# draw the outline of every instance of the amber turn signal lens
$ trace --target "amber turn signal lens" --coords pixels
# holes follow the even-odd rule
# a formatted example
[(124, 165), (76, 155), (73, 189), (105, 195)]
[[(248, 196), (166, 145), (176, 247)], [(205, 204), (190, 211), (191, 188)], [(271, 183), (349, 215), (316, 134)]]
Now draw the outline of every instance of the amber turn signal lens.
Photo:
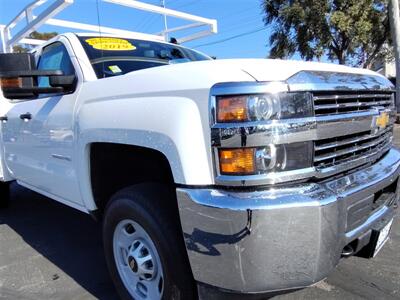
[(220, 149), (219, 153), (220, 173), (223, 174), (232, 175), (251, 174), (255, 173), (255, 148), (240, 148), (238, 149)]
[(1, 78), (0, 81), (0, 86), (3, 88), (18, 88), (22, 86), (22, 79), (20, 78)]
[(248, 120), (247, 107), (247, 96), (233, 96), (231, 97), (227, 97), (221, 98), (223, 97), (217, 99), (217, 122), (242, 122)]

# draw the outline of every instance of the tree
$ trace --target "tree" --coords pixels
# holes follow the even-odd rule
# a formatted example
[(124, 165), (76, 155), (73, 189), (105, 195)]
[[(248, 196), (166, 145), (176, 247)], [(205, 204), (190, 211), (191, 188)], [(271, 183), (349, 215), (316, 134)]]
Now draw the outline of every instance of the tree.
[(30, 51), (30, 49), (26, 47), (20, 45), (17, 45), (13, 46), (13, 53), (26, 53)]
[[(391, 30), (394, 48), (395, 64), (395, 71), (398, 78), (400, 75), (400, 4), (398, 0), (390, 0), (389, 7), (389, 17), (391, 26)], [(399, 115), (400, 109), (400, 83), (398, 79), (396, 83), (396, 77), (393, 82), (396, 87), (396, 98), (395, 102), (396, 104), (397, 112)], [(399, 123), (399, 119), (397, 119), (397, 123)]]
[(263, 0), (264, 21), (267, 26), (272, 25), (272, 33), (270, 37), (271, 48), (269, 56), (273, 58), (282, 58), (289, 57), (298, 52), (302, 58), (307, 60), (320, 59), (325, 55), (332, 61), (336, 60), (341, 64), (348, 64), (356, 66), (370, 67), (378, 59), (386, 59), (391, 55), (390, 42), (390, 30), (388, 14), (388, 0), (267, 0)]
[(58, 35), (58, 33), (56, 32), (45, 32), (41, 33), (36, 31), (33, 31), (29, 36), (29, 38), (41, 40), (48, 40)]
[[(42, 40), (48, 40), (58, 35), (58, 33), (56, 32), (46, 32), (42, 33), (35, 31), (33, 31), (33, 32), (29, 34), (28, 38)], [(28, 52), (33, 48), (29, 46), (15, 45), (13, 48), (13, 52), (16, 53), (24, 53)]]

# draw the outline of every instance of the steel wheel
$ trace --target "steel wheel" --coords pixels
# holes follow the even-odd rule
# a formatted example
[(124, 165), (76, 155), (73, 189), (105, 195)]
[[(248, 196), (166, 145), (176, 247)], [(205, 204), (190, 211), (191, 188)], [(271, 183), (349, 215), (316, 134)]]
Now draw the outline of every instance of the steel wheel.
[(164, 276), (160, 258), (156, 248), (151, 238), (141, 225), (132, 220), (127, 219), (119, 222), (115, 229), (113, 237), (113, 248), (115, 263), (122, 281), (127, 290), (134, 299), (149, 299), (154, 300), (162, 298), (164, 285)]

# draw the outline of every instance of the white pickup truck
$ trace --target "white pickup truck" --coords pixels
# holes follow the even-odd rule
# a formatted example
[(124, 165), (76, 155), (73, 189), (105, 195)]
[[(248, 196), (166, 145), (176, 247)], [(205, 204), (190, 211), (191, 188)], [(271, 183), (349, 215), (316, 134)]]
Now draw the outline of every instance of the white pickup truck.
[(330, 64), (273, 60), (214, 60), (203, 54), (175, 44), (113, 36), (68, 33), (60, 35), (40, 46), (29, 54), (0, 54), (0, 72), (2, 91), (0, 95), (1, 145), (0, 154), (1, 204), (6, 207), (10, 182), (16, 181), (23, 186), (102, 220), (105, 256), (113, 280), (122, 299), (195, 299), (209, 288), (226, 293), (254, 294), (305, 287), (324, 279), (343, 257), (354, 255), (373, 257), (387, 240), (397, 204), (400, 152), (392, 147), (394, 115), (394, 92), (391, 82), (374, 72)]

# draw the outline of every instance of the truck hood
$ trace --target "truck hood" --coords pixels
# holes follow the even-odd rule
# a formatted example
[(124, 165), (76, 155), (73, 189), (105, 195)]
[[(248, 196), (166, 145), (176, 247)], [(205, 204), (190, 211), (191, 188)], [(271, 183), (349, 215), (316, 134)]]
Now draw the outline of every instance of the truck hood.
[(295, 75), (303, 71), (320, 71), (342, 73), (359, 74), (384, 77), (370, 70), (355, 68), (339, 65), (326, 63), (308, 62), (289, 60), (261, 59), (224, 59), (220, 60), (211, 60), (174, 64), (132, 72), (127, 74), (131, 81), (139, 82), (157, 82), (157, 85), (151, 84), (140, 87), (144, 91), (157, 91), (199, 89), (208, 89), (217, 83), (230, 82), (242, 82), (257, 81), (261, 82), (276, 81), (286, 81)]
[[(200, 90), (204, 90), (207, 95), (211, 87), (218, 83), (235, 82), (243, 82), (258, 81), (262, 82), (273, 81), (287, 81), (293, 76), (303, 71), (320, 71), (369, 75), (374, 77), (381, 76), (383, 81), (387, 79), (372, 71), (332, 64), (283, 60), (259, 59), (227, 59), (225, 60), (212, 60), (174, 64), (131, 72), (125, 75), (112, 77), (93, 83), (93, 92), (94, 92), (107, 81), (107, 86), (114, 86), (114, 90), (109, 88), (103, 92), (105, 96), (109, 94), (113, 96), (117, 95), (130, 86), (132, 90), (132, 95), (136, 94), (157, 93), (164, 95), (176, 95), (177, 91)], [(88, 83), (87, 85), (88, 89), (92, 84)], [(187, 95), (186, 91), (183, 95)]]
[(235, 66), (250, 75), (257, 81), (285, 81), (297, 73), (303, 71), (320, 71), (333, 72), (357, 74), (374, 75), (378, 74), (370, 70), (348, 67), (346, 66), (329, 63), (307, 62), (291, 60), (267, 59), (227, 59), (225, 60), (217, 60), (213, 62), (218, 65), (219, 65), (223, 68), (228, 66), (231, 67)]

